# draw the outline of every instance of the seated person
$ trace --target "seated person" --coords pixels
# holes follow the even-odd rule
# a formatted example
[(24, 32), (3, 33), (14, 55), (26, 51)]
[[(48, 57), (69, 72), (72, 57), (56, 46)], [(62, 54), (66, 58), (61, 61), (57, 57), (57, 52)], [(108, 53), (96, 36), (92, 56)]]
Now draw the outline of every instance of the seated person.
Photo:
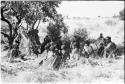
[(103, 34), (101, 32), (100, 35), (98, 39), (98, 40), (103, 39), (104, 39)]

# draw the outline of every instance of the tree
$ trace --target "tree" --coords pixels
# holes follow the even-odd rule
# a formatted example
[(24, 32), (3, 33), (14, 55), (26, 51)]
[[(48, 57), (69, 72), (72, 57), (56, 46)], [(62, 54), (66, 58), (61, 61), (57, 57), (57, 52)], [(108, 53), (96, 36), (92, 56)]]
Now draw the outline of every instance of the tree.
[[(7, 34), (3, 32), (1, 32), (1, 34), (8, 38), (9, 42), (9, 46), (11, 50), (12, 48), (13, 42), (16, 37), (18, 34), (18, 32), (17, 32), (20, 26), (21, 26), (21, 22), (25, 20), (25, 23), (26, 21), (27, 25), (29, 25), (27, 29), (30, 31), (30, 30), (34, 30), (34, 27), (36, 24), (38, 20), (40, 24), (40, 22), (42, 19), (44, 23), (48, 18), (55, 20), (54, 19), (54, 17), (57, 13), (55, 8), (59, 6), (57, 5), (61, 2), (55, 1), (48, 1), (44, 2), (40, 1), (2, 1), (1, 4), (2, 4), (1, 9), (1, 20), (6, 22), (7, 23), (8, 23), (9, 30), (9, 34)], [(11, 17), (14, 17), (18, 20), (16, 21), (12, 22), (13, 18)], [(39, 25), (38, 23), (36, 30), (37, 29)]]
[[(56, 20), (55, 17), (57, 15), (56, 6), (57, 8), (60, 3), (61, 2), (56, 1), (43, 1), (45, 2), (41, 1), (2, 1), (1, 4), (2, 4), (1, 7), (1, 20), (7, 23), (8, 25), (9, 30), (9, 34), (5, 33), (6, 32), (1, 32), (2, 35), (8, 39), (9, 47), (10, 52), (12, 50), (13, 50), (14, 43), (16, 39), (16, 38), (19, 34), (18, 30), (23, 27), (22, 23), (24, 20), (27, 25), (27, 29), (26, 27), (28, 33), (27, 34), (25, 30), (25, 32), (28, 36), (28, 37), (30, 40), (32, 44), (33, 51), (37, 49), (33, 49), (39, 47), (36, 45), (40, 45), (38, 33), (38, 30), (37, 30), (40, 23), (42, 21), (44, 22), (51, 19), (54, 21)], [(38, 21), (38, 24), (35, 28), (35, 26), (37, 23)], [(20, 46), (18, 45), (17, 45), (18, 47)]]
[[(15, 39), (18, 35), (18, 32), (19, 28), (22, 28), (22, 23), (24, 20), (27, 26), (27, 33), (25, 32), (28, 36), (29, 40), (30, 39), (34, 53), (37, 51), (38, 45), (42, 45), (41, 44), (39, 40), (38, 31), (38, 27), (41, 21), (45, 22), (50, 20), (53, 22), (49, 24), (48, 29), (48, 34), (51, 38), (51, 39), (56, 45), (56, 49), (57, 47), (59, 51), (61, 48), (61, 33), (65, 33), (64, 34), (68, 32), (68, 30), (63, 21), (63, 19), (62, 15), (57, 14), (56, 7), (58, 7), (60, 3), (60, 1), (2, 1), (1, 14), (1, 20), (6, 22), (7, 24), (8, 22), (9, 30), (9, 34), (2, 32), (0, 33), (7, 37), (9, 41), (9, 45), (10, 49), (12, 49), (13, 43)], [(62, 59), (60, 59), (61, 55), (61, 52), (58, 51), (56, 52), (57, 58), (55, 62), (55, 67), (58, 68)], [(13, 17), (17, 19), (15, 21), (13, 18)], [(55, 49), (54, 51), (56, 51)]]
[[(58, 15), (56, 10), (55, 10), (57, 6), (58, 8), (58, 4), (60, 4), (60, 2), (55, 1), (51, 1), (43, 2), (35, 1), (37, 2), (32, 2), (31, 7), (34, 7), (32, 8), (31, 8), (30, 12), (26, 17), (25, 19), (28, 25), (30, 25), (30, 28), (28, 34), (30, 38), (31, 39), (33, 52), (37, 52), (39, 47), (41, 44), (39, 40), (38, 31), (39, 30), (37, 30), (39, 25), (42, 19), (43, 22), (49, 21), (47, 20), (51, 20), (56, 21), (56, 16)], [(35, 26), (38, 21), (38, 24), (36, 28), (35, 27)]]

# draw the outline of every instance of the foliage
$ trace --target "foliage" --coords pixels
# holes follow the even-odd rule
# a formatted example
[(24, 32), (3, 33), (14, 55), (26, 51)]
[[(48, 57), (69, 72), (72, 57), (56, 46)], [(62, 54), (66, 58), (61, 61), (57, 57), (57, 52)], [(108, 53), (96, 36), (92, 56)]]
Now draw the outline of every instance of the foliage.
[[(57, 8), (60, 3), (59, 1), (2, 1), (1, 4), (2, 4), (1, 7), (1, 20), (7, 23), (8, 25), (9, 30), (9, 34), (3, 31), (1, 33), (3, 36), (7, 38), (9, 42), (9, 46), (10, 52), (13, 51), (14, 46), (16, 45), (15, 43), (18, 38), (17, 38), (19, 34), (20, 33), (22, 32), (18, 31), (19, 29), (23, 27), (22, 22), (26, 22), (27, 27), (26, 30), (27, 28), (27, 33), (29, 33), (30, 33), (29, 37), (28, 38), (30, 39), (32, 48), (34, 49), (32, 50), (36, 52), (36, 49), (38, 49), (38, 45), (40, 45), (39, 36), (38, 37), (38, 32), (36, 33), (38, 27), (41, 21), (46, 22), (44, 21), (51, 20), (55, 21), (57, 20), (55, 16), (57, 16), (56, 6)], [(38, 21), (39, 21), (39, 23), (36, 28), (35, 30), (35, 26)], [(18, 46), (17, 44), (17, 47), (21, 47), (19, 46), (21, 41), (21, 39)], [(11, 58), (13, 56), (12, 54)], [(29, 32), (34, 32), (32, 33)], [(2, 28), (4, 28), (3, 26)], [(28, 47), (30, 47), (29, 45)]]
[[(65, 33), (64, 34), (68, 32), (68, 30), (65, 24), (64, 24), (62, 15), (57, 14), (56, 7), (58, 7), (60, 3), (60, 1), (1, 1), (2, 5), (1, 9), (2, 11), (1, 18), (2, 16), (1, 20), (7, 22), (9, 26), (9, 35), (4, 32), (2, 34), (7, 37), (8, 37), (9, 42), (10, 40), (9, 46), (15, 46), (14, 42), (18, 36), (20, 32), (20, 31), (18, 32), (19, 29), (23, 27), (22, 22), (26, 22), (27, 28), (26, 27), (27, 31), (28, 38), (29, 38), (31, 43), (30, 43), (32, 50), (33, 48), (33, 53), (37, 52), (39, 47), (41, 44), (39, 40), (38, 32), (38, 27), (41, 21), (45, 22), (50, 20), (52, 21), (47, 28), (48, 30), (48, 34), (51, 38), (51, 39), (55, 44), (56, 42), (56, 47), (59, 49), (61, 49), (61, 33)], [(15, 49), (15, 52), (13, 54), (16, 54), (18, 51), (18, 49)], [(56, 63), (58, 68), (58, 60), (59, 58), (58, 57)], [(56, 55), (59, 55), (60, 58), (60, 53), (58, 51)], [(19, 44), (15, 47), (19, 48), (20, 47)], [(35, 23), (39, 22), (38, 25), (37, 24)], [(13, 47), (10, 49), (13, 50)], [(14, 55), (11, 56), (14, 57), (12, 56), (16, 57)], [(37, 27), (35, 27), (36, 25), (37, 25)], [(4, 35), (5, 34), (7, 35)]]
[(88, 37), (88, 33), (86, 29), (84, 28), (79, 28), (79, 29), (74, 31), (74, 36), (76, 36), (80, 37), (81, 40), (79, 41), (84, 42)]
[[(55, 1), (43, 1), (45, 2), (41, 1), (2, 1), (1, 4), (2, 4), (1, 9), (1, 20), (7, 22), (9, 26), (9, 35), (4, 32), (2, 32), (0, 33), (6, 37), (8, 37), (10, 46), (13, 45), (13, 42), (16, 37), (18, 34), (18, 29), (20, 28), (21, 24), (21, 22), (25, 20), (25, 22), (28, 24), (26, 25), (31, 25), (26, 29), (32, 30), (30, 29), (34, 29), (34, 27), (37, 21), (39, 20), (40, 23), (40, 20), (43, 20), (43, 22), (47, 21), (47, 19), (51, 19), (55, 20), (55, 15), (57, 14), (56, 9), (60, 3), (61, 2)], [(16, 19), (16, 20), (14, 19), (15, 17)]]
[(48, 28), (47, 26), (48, 31), (48, 35), (50, 35), (52, 39), (52, 40), (56, 40), (58, 37), (61, 37), (61, 32), (65, 33), (64, 34), (68, 32), (68, 30), (63, 21), (63, 17), (61, 15), (57, 15), (55, 19), (55, 22), (51, 23), (53, 22), (50, 22)]

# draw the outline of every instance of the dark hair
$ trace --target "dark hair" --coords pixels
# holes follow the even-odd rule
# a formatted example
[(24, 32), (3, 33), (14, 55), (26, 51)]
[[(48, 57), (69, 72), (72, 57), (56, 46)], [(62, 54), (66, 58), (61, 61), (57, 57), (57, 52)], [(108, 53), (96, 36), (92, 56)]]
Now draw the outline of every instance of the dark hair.
[(88, 45), (91, 43), (89, 42), (91, 41), (87, 40), (84, 42)]
[(111, 37), (109, 36), (106, 37), (108, 38), (106, 39), (111, 40)]
[(101, 32), (100, 35), (103, 35)]

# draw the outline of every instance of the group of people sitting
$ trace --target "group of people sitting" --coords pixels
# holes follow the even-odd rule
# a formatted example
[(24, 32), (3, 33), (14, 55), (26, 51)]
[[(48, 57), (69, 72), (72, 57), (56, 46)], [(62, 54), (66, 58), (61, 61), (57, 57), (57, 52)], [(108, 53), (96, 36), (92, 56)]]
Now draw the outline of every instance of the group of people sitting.
[[(61, 37), (55, 38), (55, 40), (53, 39), (52, 41), (52, 38), (48, 35), (45, 37), (44, 41), (41, 45), (41, 50), (40, 48), (41, 52), (39, 53), (43, 53), (44, 50), (46, 50), (48, 54), (48, 51), (52, 51), (54, 56), (55, 54), (58, 58), (59, 56), (61, 60), (62, 58), (64, 62), (67, 58), (70, 59), (70, 54), (72, 53), (73, 49), (77, 48), (75, 49), (79, 51), (77, 53), (81, 55), (88, 55), (88, 58), (90, 54), (95, 53), (96, 50), (98, 52), (96, 53), (100, 56), (104, 56), (107, 57), (108, 55), (112, 55), (114, 52), (116, 48), (116, 46), (114, 42), (112, 42), (111, 37), (107, 36), (105, 39), (102, 33), (100, 33), (100, 35), (95, 42), (92, 43), (92, 42), (88, 40), (84, 41), (86, 42), (80, 43), (80, 36), (79, 39), (76, 35), (75, 37), (74, 35), (75, 41), (69, 40), (70, 39), (66, 40), (61, 40)], [(17, 47), (15, 49), (16, 51), (19, 50)], [(18, 41), (17, 44), (16, 42), (17, 46), (19, 45)], [(85, 54), (80, 54), (83, 53), (84, 50), (84, 53), (87, 53)], [(94, 47), (93, 45), (94, 43)]]
[(115, 52), (117, 48), (116, 44), (112, 41), (110, 36), (108, 36), (105, 38), (104, 38), (102, 33), (101, 33), (99, 38), (97, 39), (103, 39), (103, 43), (101, 43), (99, 51), (103, 50), (101, 51), (105, 52), (102, 54), (106, 57), (108, 57), (109, 55), (109, 57), (116, 54), (115, 53)]
[[(47, 52), (50, 51), (51, 51), (55, 54), (52, 55), (55, 55), (64, 61), (66, 61), (66, 59), (70, 59), (71, 58), (71, 54), (73, 50), (73, 49), (77, 48), (77, 50), (79, 50), (78, 54), (83, 55), (88, 55), (88, 58), (90, 54), (95, 53), (96, 50), (98, 52), (96, 52), (98, 56), (107, 57), (111, 55), (115, 55), (114, 54), (116, 47), (115, 43), (113, 42), (112, 41), (110, 36), (107, 36), (105, 39), (102, 33), (101, 32), (99, 38), (97, 38), (97, 40), (93, 43), (89, 42), (91, 41), (86, 40), (84, 43), (84, 45), (81, 45), (80, 41), (76, 39), (74, 40), (76, 41), (67, 40), (61, 41), (63, 40), (59, 39), (58, 40), (54, 42), (55, 41), (50, 41), (49, 39), (48, 44), (46, 40), (49, 38), (48, 35), (46, 39), (45, 37), (45, 41), (44, 39), (46, 45), (44, 47)], [(85, 46), (89, 46), (91, 48), (86, 47), (88, 48), (88, 50), (90, 49), (90, 52), (85, 49)], [(80, 54), (84, 52), (83, 51), (87, 54)], [(93, 45), (94, 43), (94, 47)], [(42, 47), (41, 49), (43, 49)], [(72, 47), (73, 46), (75, 47)]]
[[(88, 53), (89, 56), (90, 52), (92, 53), (94, 53), (94, 51), (97, 51), (97, 54), (98, 56), (109, 57), (113, 55), (116, 55), (114, 53), (116, 49), (116, 44), (114, 42), (113, 43), (110, 36), (108, 36), (105, 39), (102, 33), (101, 32), (99, 38), (97, 38), (97, 40), (94, 43), (91, 43), (89, 41), (86, 41), (86, 46), (91, 47), (92, 50), (89, 52), (88, 51), (85, 52)], [(93, 46), (93, 45), (95, 45)], [(93, 51), (93, 52), (92, 51)]]

